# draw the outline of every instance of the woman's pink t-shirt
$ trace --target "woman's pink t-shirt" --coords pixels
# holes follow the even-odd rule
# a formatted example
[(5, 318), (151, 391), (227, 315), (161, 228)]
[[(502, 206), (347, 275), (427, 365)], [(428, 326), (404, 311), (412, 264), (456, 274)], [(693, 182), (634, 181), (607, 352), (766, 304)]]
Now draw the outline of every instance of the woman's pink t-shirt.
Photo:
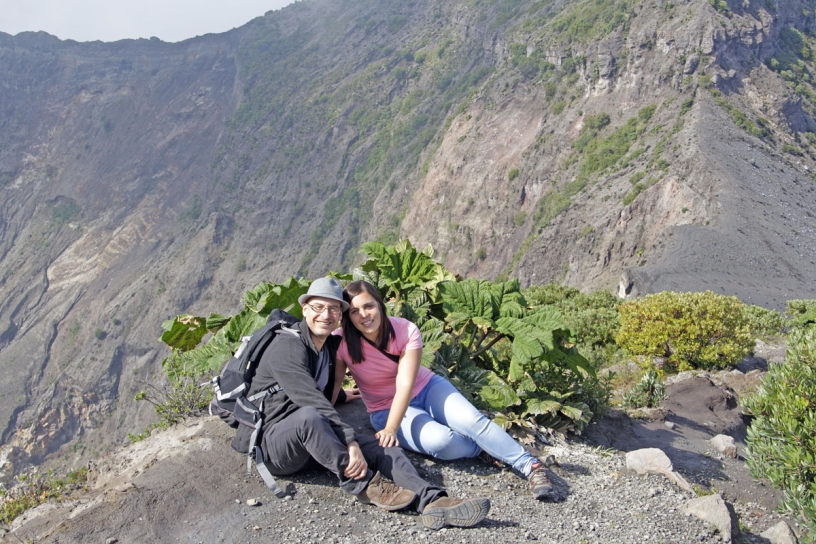
[[(396, 391), (396, 378), (398, 365), (367, 342), (361, 339), (363, 350), (363, 360), (358, 364), (352, 363), (344, 339), (337, 351), (337, 358), (345, 361), (350, 372), (360, 390), (362, 399), (369, 413), (390, 408)], [(395, 355), (402, 355), (405, 351), (419, 349), (423, 347), (420, 331), (414, 323), (402, 318), (388, 317), (395, 332), (396, 338), (390, 342), (387, 351)], [(424, 388), (433, 376), (433, 372), (421, 365), (412, 392), (412, 399)], [(342, 329), (338, 329), (333, 333), (342, 335)]]

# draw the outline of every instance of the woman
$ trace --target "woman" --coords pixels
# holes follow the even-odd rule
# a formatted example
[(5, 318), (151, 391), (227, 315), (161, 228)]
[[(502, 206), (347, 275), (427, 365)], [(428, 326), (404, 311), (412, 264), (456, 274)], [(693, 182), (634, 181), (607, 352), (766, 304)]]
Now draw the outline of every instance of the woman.
[(529, 480), (535, 498), (542, 499), (550, 495), (552, 488), (542, 463), (526, 451), (510, 436), (467, 401), (450, 382), (421, 366), (422, 340), (418, 327), (407, 319), (388, 317), (382, 298), (375, 287), (365, 281), (353, 281), (346, 286), (343, 294), (350, 307), (343, 315), (342, 328), (333, 334), (342, 334), (343, 340), (337, 352), (337, 386), (338, 391), (347, 367), (356, 382), (381, 446), (388, 447), (401, 445), (420, 453), (447, 460), (480, 456), (482, 452), (511, 466)]

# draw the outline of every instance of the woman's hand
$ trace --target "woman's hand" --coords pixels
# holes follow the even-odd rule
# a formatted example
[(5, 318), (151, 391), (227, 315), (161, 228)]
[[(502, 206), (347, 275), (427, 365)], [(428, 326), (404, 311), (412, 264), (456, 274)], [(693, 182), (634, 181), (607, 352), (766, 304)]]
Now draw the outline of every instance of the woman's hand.
[(399, 447), (399, 441), (397, 437), (397, 430), (391, 430), (386, 428), (378, 432), (374, 435), (379, 441), (380, 447)]
[(343, 390), (345, 391), (346, 397), (345, 402), (347, 403), (361, 398), (360, 390), (357, 388), (347, 388)]
[(347, 449), (349, 456), (349, 463), (344, 471), (344, 475), (348, 478), (359, 480), (363, 478), (367, 474), (368, 466), (357, 441), (353, 441), (348, 445)]

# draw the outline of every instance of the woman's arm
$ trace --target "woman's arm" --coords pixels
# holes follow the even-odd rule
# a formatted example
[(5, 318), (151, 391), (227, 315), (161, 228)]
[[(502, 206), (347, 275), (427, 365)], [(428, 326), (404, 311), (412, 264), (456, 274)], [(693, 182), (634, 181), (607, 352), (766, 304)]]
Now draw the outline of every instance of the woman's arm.
[(421, 362), (422, 348), (405, 351), (400, 358), (396, 379), (396, 389), (385, 428), (375, 434), (382, 447), (394, 447), (398, 446), (397, 432), (413, 395), (413, 389)]
[(338, 357), (335, 364), (335, 371), (334, 388), (332, 394), (331, 401), (333, 405), (337, 402), (337, 400), (339, 393), (342, 388), (343, 380), (344, 382), (347, 367), (346, 363)]
[[(332, 395), (332, 404), (337, 404), (342, 385), (345, 379), (347, 365), (342, 359), (338, 358), (336, 361), (335, 370), (335, 378), (334, 387)], [(341, 402), (347, 403), (356, 400), (361, 399), (361, 395), (359, 389), (355, 387), (343, 390), (345, 394), (344, 398)]]

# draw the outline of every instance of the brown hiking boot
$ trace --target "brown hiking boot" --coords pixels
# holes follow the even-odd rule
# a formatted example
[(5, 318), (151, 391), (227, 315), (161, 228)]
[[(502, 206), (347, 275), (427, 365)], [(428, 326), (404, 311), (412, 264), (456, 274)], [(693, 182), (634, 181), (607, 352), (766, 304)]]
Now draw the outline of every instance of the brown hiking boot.
[(423, 511), (420, 516), (421, 521), (424, 526), (435, 530), (446, 526), (465, 527), (474, 526), (485, 518), (490, 508), (490, 500), (486, 498), (470, 499), (456, 499), (448, 497), (442, 497), (430, 503)]
[(533, 465), (531, 473), (528, 475), (527, 479), (530, 484), (534, 497), (538, 500), (542, 500), (551, 496), (553, 489), (552, 485), (547, 475), (543, 464), (539, 462)]
[(390, 511), (399, 510), (408, 506), (414, 501), (416, 494), (409, 490), (401, 487), (387, 479), (377, 472), (363, 491), (357, 495), (357, 499), (364, 504), (372, 504), (385, 510)]

